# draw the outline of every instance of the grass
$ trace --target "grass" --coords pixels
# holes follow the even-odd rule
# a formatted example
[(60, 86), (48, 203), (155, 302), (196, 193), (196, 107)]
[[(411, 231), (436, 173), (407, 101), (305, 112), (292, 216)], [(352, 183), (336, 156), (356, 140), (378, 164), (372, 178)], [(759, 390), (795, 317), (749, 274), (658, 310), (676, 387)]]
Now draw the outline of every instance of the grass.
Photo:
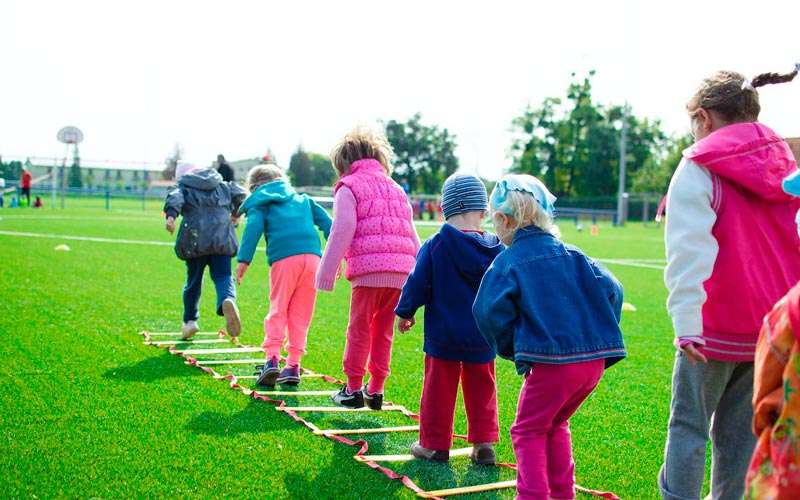
[[(317, 437), (266, 404), (251, 400), (161, 350), (142, 344), (139, 330), (174, 331), (179, 328), (184, 269), (169, 247), (0, 236), (0, 332), (4, 333), (0, 367), (0, 489), (6, 497), (116, 497), (131, 496), (357, 498), (413, 497), (409, 490), (351, 459), (354, 449)], [(579, 484), (587, 487), (613, 491), (623, 498), (657, 498), (656, 480), (665, 438), (673, 348), (661, 274), (657, 269), (609, 265), (625, 286), (626, 300), (636, 305), (638, 312), (624, 314), (623, 325), (629, 358), (608, 371), (600, 386), (571, 421)], [(144, 211), (132, 201), (128, 210), (73, 209), (63, 210), (0, 210), (0, 230), (171, 242), (154, 207)], [(304, 364), (319, 372), (340, 376), (349, 294), (347, 282), (340, 281), (334, 293), (320, 293)], [(663, 259), (660, 229), (631, 225), (624, 229), (602, 227), (599, 236), (576, 232), (572, 223), (563, 223), (564, 239), (599, 257), (625, 259)], [(423, 366), (421, 323), (409, 335), (397, 336), (386, 398), (414, 410), (418, 410)], [(427, 490), (513, 478), (501, 469), (478, 470), (461, 457), (447, 466), (413, 462), (390, 465)], [(256, 259), (238, 293), (246, 343), (260, 345), (266, 302), (267, 269), (264, 257)], [(500, 461), (514, 462), (509, 435), (521, 381), (508, 361), (497, 360), (501, 439), (498, 450)], [(406, 453), (414, 433), (369, 436), (370, 453)], [(317, 414), (308, 418), (324, 428), (375, 425), (375, 414), (352, 418)], [(201, 325), (206, 331), (222, 325), (213, 314), (213, 290), (208, 280), (201, 309)], [(463, 409), (456, 416), (456, 432), (466, 432)], [(388, 415), (383, 425), (408, 425), (408, 421)], [(308, 380), (303, 389), (330, 388), (319, 381)], [(514, 496), (511, 490), (482, 495), (482, 498)], [(58, 243), (68, 243), (71, 252), (54, 252)], [(431, 235), (433, 228), (420, 228), (423, 237)]]

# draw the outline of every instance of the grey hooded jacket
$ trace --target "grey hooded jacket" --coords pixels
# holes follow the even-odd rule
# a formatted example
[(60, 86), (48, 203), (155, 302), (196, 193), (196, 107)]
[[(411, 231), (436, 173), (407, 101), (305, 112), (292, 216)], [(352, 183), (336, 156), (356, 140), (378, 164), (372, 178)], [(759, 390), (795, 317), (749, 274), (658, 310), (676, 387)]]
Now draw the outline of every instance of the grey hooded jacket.
[(211, 255), (224, 255), (235, 256), (238, 250), (238, 242), (234, 227), (231, 221), (231, 215), (236, 213), (246, 196), (244, 188), (232, 182), (224, 182), (220, 174), (214, 169), (202, 169), (183, 176), (176, 187), (169, 191), (165, 202), (164, 211), (167, 216), (176, 218), (180, 214), (182, 218), (175, 245), (176, 255), (182, 260)]

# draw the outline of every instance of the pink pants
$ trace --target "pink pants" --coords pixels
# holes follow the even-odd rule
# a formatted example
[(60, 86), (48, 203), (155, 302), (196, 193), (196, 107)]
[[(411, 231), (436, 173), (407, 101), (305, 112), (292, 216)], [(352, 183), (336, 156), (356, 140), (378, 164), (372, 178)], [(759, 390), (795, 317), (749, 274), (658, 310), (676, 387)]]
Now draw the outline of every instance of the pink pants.
[(471, 363), (439, 359), (426, 355), (424, 381), (421, 400), (420, 421), (420, 445), (431, 450), (451, 450), (454, 414), (460, 379), (468, 423), (468, 443), (493, 443), (498, 441), (498, 414), (495, 378), (494, 361), (487, 363)]
[(280, 260), (272, 265), (270, 273), (270, 297), (269, 312), (264, 321), (265, 339), (263, 345), (267, 357), (279, 357), (288, 333), (287, 356), (289, 365), (299, 365), (301, 358), (306, 353), (307, 334), (314, 310), (316, 297), (315, 278), (320, 259), (316, 254), (300, 254)]
[(585, 362), (560, 365), (550, 364), (536, 364), (526, 379), (520, 393), (516, 419), (511, 429), (512, 442), (517, 462), (517, 499), (575, 499), (574, 478), (574, 462), (572, 457), (571, 440), (568, 420), (597, 386), (603, 374), (605, 361), (601, 359)]
[(343, 370), (347, 378), (349, 391), (361, 390), (367, 365), (370, 375), (368, 390), (372, 393), (382, 393), (385, 381), (390, 373), (391, 350), (393, 341), (394, 309), (398, 303), (401, 290), (396, 288), (355, 287), (352, 292), (350, 310), (350, 315), (343, 361)]

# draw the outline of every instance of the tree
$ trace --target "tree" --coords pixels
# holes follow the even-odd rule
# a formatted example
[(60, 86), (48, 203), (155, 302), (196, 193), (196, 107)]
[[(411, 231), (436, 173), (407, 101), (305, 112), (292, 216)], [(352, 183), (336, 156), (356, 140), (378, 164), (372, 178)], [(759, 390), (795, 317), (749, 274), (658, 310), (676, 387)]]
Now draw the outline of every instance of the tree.
[(292, 183), (296, 186), (311, 186), (313, 183), (313, 167), (309, 156), (304, 150), (300, 144), (295, 152), (291, 157), (288, 172)]
[(686, 135), (671, 138), (672, 143), (663, 157), (659, 159), (652, 158), (640, 169), (635, 174), (632, 179), (632, 191), (644, 193), (666, 193), (672, 176), (682, 158), (683, 150), (689, 147), (693, 142), (691, 135)]
[(23, 167), (22, 162), (17, 160), (5, 163), (0, 159), (0, 177), (9, 180), (13, 179), (17, 180), (21, 178)]
[(336, 175), (331, 163), (329, 156), (317, 153), (309, 152), (308, 155), (312, 168), (312, 185), (317, 186), (331, 186), (334, 182)]
[(83, 183), (82, 176), (80, 166), (80, 159), (76, 152), (72, 165), (70, 167), (67, 180), (69, 188), (83, 188)]
[(174, 180), (178, 161), (182, 159), (184, 151), (179, 143), (175, 143), (172, 150), (165, 160), (165, 167), (162, 171), (162, 176), (164, 180)]
[(405, 122), (390, 120), (384, 124), (386, 135), (394, 150), (396, 158), (394, 164), (393, 178), (398, 181), (406, 180), (412, 192), (438, 193), (445, 179), (458, 169), (458, 159), (455, 154), (456, 138), (445, 128), (441, 129), (435, 125), (425, 125), (421, 123), (422, 117), (418, 112)]
[[(511, 147), (512, 171), (539, 176), (557, 196), (599, 196), (615, 194), (617, 190), (619, 158), (619, 141), (624, 115), (622, 106), (606, 106), (593, 102), (591, 81), (593, 71), (581, 81), (573, 80), (568, 87), (565, 101), (559, 98), (546, 98), (538, 108), (527, 107), (523, 114), (512, 121), (513, 138)], [(629, 112), (627, 119), (628, 134), (627, 153), (629, 179), (653, 157), (658, 157), (667, 141), (659, 122), (638, 118)]]

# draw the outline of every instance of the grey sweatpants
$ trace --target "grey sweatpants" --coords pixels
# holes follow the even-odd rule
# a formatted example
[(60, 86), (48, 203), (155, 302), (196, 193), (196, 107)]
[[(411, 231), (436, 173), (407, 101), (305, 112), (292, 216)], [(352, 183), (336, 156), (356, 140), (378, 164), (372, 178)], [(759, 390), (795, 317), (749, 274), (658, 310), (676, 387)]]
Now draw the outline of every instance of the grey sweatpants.
[(660, 471), (658, 482), (662, 497), (666, 500), (695, 500), (700, 498), (704, 478), (707, 441), (710, 435), (712, 442), (711, 494), (712, 500), (739, 500), (743, 497), (745, 476), (757, 440), (751, 430), (752, 414), (753, 362), (723, 362), (711, 360), (693, 365), (680, 351), (675, 360), (672, 383), (672, 397), (664, 463)]

